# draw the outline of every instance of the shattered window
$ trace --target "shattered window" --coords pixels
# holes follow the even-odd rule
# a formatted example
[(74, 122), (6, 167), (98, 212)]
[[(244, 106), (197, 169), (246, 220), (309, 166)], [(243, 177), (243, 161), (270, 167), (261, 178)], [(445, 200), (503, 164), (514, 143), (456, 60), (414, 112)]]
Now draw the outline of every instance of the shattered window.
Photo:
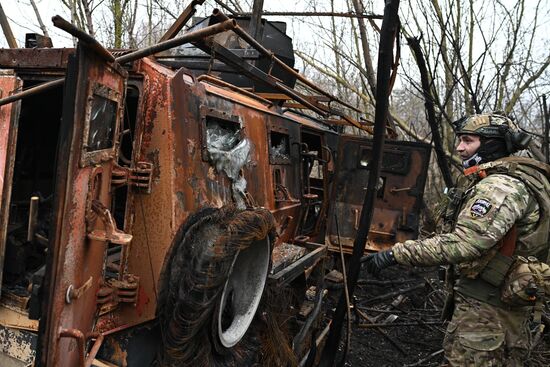
[(207, 118), (206, 127), (207, 149), (212, 150), (213, 149), (223, 151), (228, 151), (232, 149), (240, 142), (241, 138), (240, 126), (239, 123), (215, 119), (211, 118)]
[(270, 141), (269, 152), (271, 160), (271, 163), (276, 164), (286, 163), (290, 163), (290, 152), (289, 135), (273, 131), (270, 134)]
[(236, 122), (207, 118), (206, 125), (206, 138), (208, 157), (209, 161), (213, 164), (218, 173), (224, 172), (231, 181), (232, 194), (237, 207), (242, 209), (246, 207), (244, 200), (246, 188), (246, 181), (242, 175), (241, 170), (250, 160), (251, 145), (249, 140), (241, 137), (241, 131), (240, 124)]
[(89, 127), (86, 151), (90, 152), (107, 149), (113, 147), (114, 139), (114, 133), (116, 125), (117, 102), (94, 93), (91, 105)]

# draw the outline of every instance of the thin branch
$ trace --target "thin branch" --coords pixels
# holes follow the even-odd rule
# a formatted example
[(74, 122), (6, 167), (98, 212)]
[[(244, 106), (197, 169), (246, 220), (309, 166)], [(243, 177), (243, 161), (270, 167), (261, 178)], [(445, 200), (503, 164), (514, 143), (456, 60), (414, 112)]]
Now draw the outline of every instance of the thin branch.
[(34, 0), (30, 0), (31, 6), (32, 6), (36, 16), (38, 22), (43, 34), (45, 37), (49, 37), (49, 34), (46, 27), (43, 22), (39, 11), (36, 5)]

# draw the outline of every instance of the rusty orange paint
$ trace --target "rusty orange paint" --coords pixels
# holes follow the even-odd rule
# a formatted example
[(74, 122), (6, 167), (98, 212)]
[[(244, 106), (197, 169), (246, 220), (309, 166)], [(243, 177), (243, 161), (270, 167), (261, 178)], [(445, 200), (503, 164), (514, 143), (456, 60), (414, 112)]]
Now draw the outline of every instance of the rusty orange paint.
[[(95, 81), (108, 88), (119, 93), (119, 98), (124, 97), (125, 89), (124, 71), (114, 65), (110, 67), (106, 67), (83, 49), (79, 49), (79, 62), (78, 78), (74, 95), (74, 111), (68, 111), (64, 118), (69, 127), (69, 140), (65, 142), (65, 168), (59, 169), (60, 183), (65, 182), (57, 186), (58, 210), (55, 221), (56, 227), (53, 237), (53, 264), (50, 275), (53, 287), (49, 289), (48, 322), (44, 335), (47, 354), (43, 356), (45, 364), (59, 366), (75, 366), (81, 359), (78, 349), (73, 348), (74, 340), (68, 337), (60, 338), (59, 330), (64, 329), (82, 333), (85, 337), (92, 332), (96, 318), (96, 295), (103, 277), (103, 266), (106, 242), (88, 239), (86, 234), (95, 228), (106, 229), (100, 220), (91, 220), (89, 211), (91, 200), (98, 200), (105, 206), (110, 206), (111, 198), (110, 185), (113, 155), (107, 160), (103, 160), (106, 156), (104, 152), (100, 152), (102, 161), (95, 164), (95, 168), (86, 164), (82, 166), (81, 154), (73, 154), (84, 150), (82, 134), (85, 129), (83, 125), (90, 112), (89, 96)], [(79, 288), (92, 277), (92, 287), (82, 294), (80, 298), (67, 301), (67, 295), (70, 288)], [(121, 107), (121, 99), (116, 104)], [(121, 116), (121, 108), (116, 115)], [(116, 151), (116, 143), (112, 150)]]
[[(18, 118), (20, 106), (20, 101), (16, 103), (0, 107), (0, 264), (4, 264), (4, 259), (7, 230), (10, 197), (11, 193), (11, 188), (14, 166), (15, 146), (18, 127)], [(22, 84), (21, 80), (13, 74), (7, 73), (4, 75), (0, 75), (0, 94), (5, 97), (15, 90), (21, 88)], [(2, 284), (2, 273), (0, 273), (0, 284)]]

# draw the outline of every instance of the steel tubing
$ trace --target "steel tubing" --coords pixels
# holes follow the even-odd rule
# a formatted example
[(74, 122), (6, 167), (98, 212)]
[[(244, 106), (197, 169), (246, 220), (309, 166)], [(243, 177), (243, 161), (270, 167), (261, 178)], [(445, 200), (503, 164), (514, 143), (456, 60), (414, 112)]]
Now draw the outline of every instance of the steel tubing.
[(19, 100), (23, 98), (49, 90), (64, 84), (64, 78), (60, 78), (62, 79), (57, 79), (52, 81), (46, 82), (37, 86), (29, 88), (21, 92), (12, 95), (2, 99), (0, 99), (0, 106)]
[[(158, 44), (142, 49), (130, 53), (119, 57), (113, 60), (121, 64), (133, 61), (180, 45), (198, 40), (228, 30), (234, 29), (237, 25), (236, 21), (229, 19), (225, 21), (196, 31), (190, 32), (182, 36), (158, 43)], [(65, 79), (61, 78), (38, 85), (0, 100), (0, 106), (16, 101), (29, 96), (43, 92), (63, 84)], [(76, 29), (78, 34), (84, 38), (78, 38), (88, 45), (94, 44), (88, 40), (90, 39), (96, 42), (102, 48), (103, 48), (97, 41), (72, 25), (59, 16), (55, 16), (55, 22), (65, 28), (60, 28), (65, 30), (70, 33)], [(66, 26), (64, 22), (68, 23), (71, 27)], [(95, 47), (94, 51), (99, 51)]]
[(185, 34), (179, 37), (164, 41), (149, 47), (135, 51), (117, 58), (116, 61), (121, 64), (132, 61), (161, 52), (186, 43), (193, 42), (234, 28), (238, 25), (235, 20), (228, 20), (223, 22), (194, 31)]
[[(306, 78), (298, 72), (278, 58), (271, 51), (267, 49), (242, 28), (238, 25), (232, 30), (243, 39), (251, 46), (265, 56), (270, 57), (273, 61), (287, 72), (294, 76), (307, 86), (333, 100), (357, 112), (363, 112), (333, 96)], [(214, 9), (212, 15), (216, 20), (221, 21), (230, 19), (218, 9)]]

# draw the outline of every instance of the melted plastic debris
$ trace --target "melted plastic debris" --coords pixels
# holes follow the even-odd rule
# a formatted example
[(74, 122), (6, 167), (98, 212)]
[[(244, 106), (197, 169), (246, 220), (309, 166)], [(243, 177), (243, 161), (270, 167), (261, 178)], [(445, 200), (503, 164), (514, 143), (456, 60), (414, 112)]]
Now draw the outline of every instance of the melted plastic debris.
[(270, 147), (270, 153), (273, 158), (280, 159), (289, 159), (288, 144), (287, 140), (286, 138), (282, 138), (280, 142), (276, 145)]
[(215, 167), (217, 172), (225, 172), (232, 184), (232, 196), (238, 208), (243, 209), (247, 207), (244, 200), (247, 182), (241, 174), (241, 170), (250, 160), (251, 144), (248, 139), (240, 140), (240, 130), (233, 129), (221, 126), (216, 122), (208, 124), (207, 130), (207, 149), (210, 160)]
[(207, 138), (208, 150), (213, 149), (227, 152), (234, 148), (238, 144), (240, 140), (240, 129), (233, 128), (233, 126), (222, 126), (218, 123), (209, 121), (207, 125)]

